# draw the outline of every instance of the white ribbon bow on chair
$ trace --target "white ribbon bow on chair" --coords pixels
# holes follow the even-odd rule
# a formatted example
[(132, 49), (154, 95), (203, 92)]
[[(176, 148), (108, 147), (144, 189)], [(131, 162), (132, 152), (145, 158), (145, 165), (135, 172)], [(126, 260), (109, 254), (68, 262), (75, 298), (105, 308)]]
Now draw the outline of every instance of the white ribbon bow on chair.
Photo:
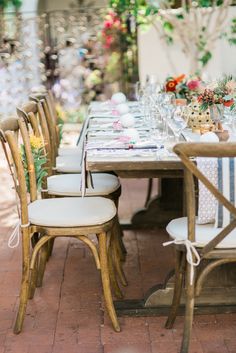
[(16, 225), (9, 238), (8, 243), (8, 247), (11, 248), (15, 248), (19, 245), (20, 237), (20, 228), (26, 228), (31, 224), (29, 223), (25, 224), (21, 224), (20, 220), (19, 220)]
[[(163, 243), (163, 246), (167, 246), (173, 244), (180, 245), (184, 245), (186, 248), (186, 259), (187, 261), (190, 265), (190, 282), (191, 286), (193, 284), (194, 272), (194, 267), (197, 267), (200, 263), (201, 259), (199, 254), (195, 247), (196, 243), (194, 243), (187, 239), (183, 240), (178, 240), (177, 239)], [(194, 263), (194, 261), (193, 257), (195, 256), (196, 261)]]

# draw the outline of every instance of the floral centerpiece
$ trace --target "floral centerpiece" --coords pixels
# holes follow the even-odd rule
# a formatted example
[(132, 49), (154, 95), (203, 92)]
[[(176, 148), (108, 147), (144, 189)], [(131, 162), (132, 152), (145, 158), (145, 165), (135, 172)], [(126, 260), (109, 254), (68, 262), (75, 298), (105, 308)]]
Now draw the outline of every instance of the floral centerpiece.
[(166, 92), (170, 92), (174, 93), (177, 99), (187, 99), (187, 102), (189, 102), (196, 96), (197, 96), (202, 86), (202, 82), (200, 78), (196, 76), (197, 77), (193, 77), (187, 78), (186, 75), (182, 74), (182, 75), (175, 77), (168, 77), (165, 82), (164, 85), (164, 91)]
[[(34, 135), (30, 135), (30, 141), (31, 149), (34, 161), (34, 166), (36, 178), (36, 182), (37, 188), (41, 192), (43, 179), (47, 176), (47, 172), (44, 166), (47, 161), (46, 155), (45, 153), (44, 144), (41, 138)], [(20, 149), (23, 162), (23, 165), (25, 174), (27, 189), (27, 191), (30, 192), (30, 187), (29, 172), (27, 158), (26, 154), (25, 147), (24, 145), (21, 145)]]
[(224, 78), (218, 81), (210, 83), (210, 84), (206, 86), (202, 92), (198, 95), (198, 101), (200, 102), (202, 111), (203, 110), (205, 110), (210, 107), (216, 104), (222, 104), (227, 107), (232, 107), (232, 109), (235, 103), (236, 91), (236, 81), (234, 80), (233, 80), (232, 76), (225, 76)]
[(224, 107), (230, 107), (231, 110), (235, 107), (236, 89), (236, 82), (232, 76), (225, 76), (223, 79), (213, 82), (206, 86), (203, 90), (198, 96), (198, 101), (200, 104), (200, 108), (203, 112), (209, 108), (210, 110), (211, 117), (214, 122), (220, 121), (223, 115), (224, 111)]

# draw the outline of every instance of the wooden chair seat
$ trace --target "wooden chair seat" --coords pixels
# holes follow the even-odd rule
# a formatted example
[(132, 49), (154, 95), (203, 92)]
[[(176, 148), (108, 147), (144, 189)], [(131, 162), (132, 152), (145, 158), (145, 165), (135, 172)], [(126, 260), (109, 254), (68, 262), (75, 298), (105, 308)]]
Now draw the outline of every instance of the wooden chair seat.
[[(219, 234), (224, 228), (217, 228), (211, 223), (202, 225), (196, 224), (195, 231), (195, 237), (194, 246), (197, 247), (202, 248)], [(188, 239), (188, 218), (186, 217), (176, 219), (172, 220), (167, 226), (166, 229), (168, 233), (173, 240), (184, 240)], [(236, 229), (232, 230), (216, 247), (218, 249), (227, 249), (236, 248)]]
[(28, 207), (29, 222), (34, 225), (50, 227), (74, 227), (98, 225), (108, 222), (116, 216), (116, 208), (114, 202), (109, 199), (98, 197), (88, 198), (66, 197), (64, 198), (60, 198), (42, 199), (36, 200), (29, 204)]
[[(61, 175), (57, 175), (51, 176), (47, 178), (47, 189), (49, 195), (68, 196), (81, 196), (81, 174), (63, 174)], [(120, 188), (120, 184), (119, 179), (115, 176), (110, 174), (104, 173), (93, 173), (92, 176), (93, 184), (94, 188), (90, 187), (86, 189), (86, 196), (105, 196), (110, 194), (116, 191)]]

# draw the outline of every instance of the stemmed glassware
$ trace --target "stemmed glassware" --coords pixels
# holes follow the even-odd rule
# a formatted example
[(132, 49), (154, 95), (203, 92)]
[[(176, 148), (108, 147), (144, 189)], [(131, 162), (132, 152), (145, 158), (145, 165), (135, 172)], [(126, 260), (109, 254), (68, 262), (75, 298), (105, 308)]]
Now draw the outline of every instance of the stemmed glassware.
[(171, 119), (168, 119), (168, 123), (171, 130), (172, 130), (175, 137), (178, 141), (180, 138), (181, 134), (183, 131), (187, 126), (188, 120), (186, 116), (184, 114), (185, 106), (176, 106), (176, 108)]

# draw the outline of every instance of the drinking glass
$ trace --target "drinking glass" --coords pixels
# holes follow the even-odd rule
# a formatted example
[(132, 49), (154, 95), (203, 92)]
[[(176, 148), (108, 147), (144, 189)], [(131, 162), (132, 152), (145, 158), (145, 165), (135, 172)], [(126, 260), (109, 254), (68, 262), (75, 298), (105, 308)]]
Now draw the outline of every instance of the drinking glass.
[(172, 118), (168, 120), (168, 123), (171, 130), (173, 131), (175, 138), (179, 140), (182, 132), (187, 126), (188, 121), (187, 117), (183, 115), (185, 107), (186, 106), (177, 106), (175, 110)]
[(144, 87), (140, 81), (138, 81), (137, 83), (136, 81), (135, 88), (135, 95), (138, 102), (140, 102), (140, 99), (141, 101), (143, 94), (144, 96), (145, 91)]
[(155, 143), (158, 149), (161, 146), (168, 137), (168, 128), (166, 120), (164, 119), (163, 118), (158, 110), (158, 109), (153, 110), (152, 108), (150, 115), (150, 120), (149, 124), (150, 128), (150, 137), (153, 143)]

